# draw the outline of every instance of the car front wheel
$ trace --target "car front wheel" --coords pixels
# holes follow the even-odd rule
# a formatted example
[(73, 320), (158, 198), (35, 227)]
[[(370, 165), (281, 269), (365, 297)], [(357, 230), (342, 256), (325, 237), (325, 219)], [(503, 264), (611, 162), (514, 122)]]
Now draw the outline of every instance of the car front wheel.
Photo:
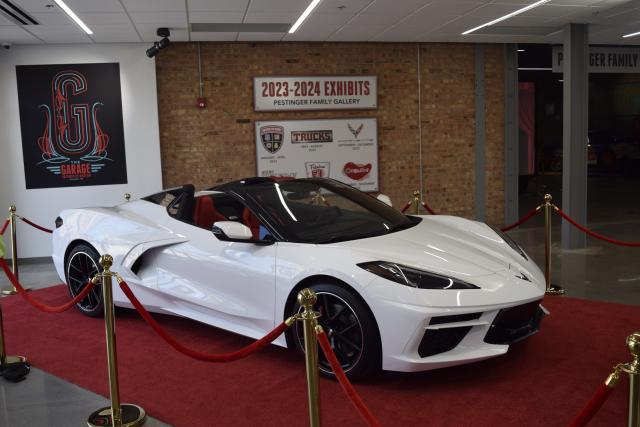
[[(65, 266), (65, 272), (70, 295), (74, 298), (81, 293), (93, 276), (102, 270), (99, 266), (99, 255), (95, 249), (88, 245), (84, 244), (80, 244), (71, 251), (67, 258)], [(88, 294), (83, 300), (76, 304), (77, 308), (84, 314), (91, 317), (97, 317), (103, 315), (103, 302), (100, 284), (97, 284)]]
[[(380, 369), (381, 365), (381, 348), (378, 330), (374, 317), (366, 305), (354, 292), (332, 283), (319, 283), (308, 287), (316, 292), (317, 300), (313, 309), (321, 314), (317, 321), (323, 328), (334, 352), (346, 375), (352, 380), (364, 377)], [(304, 354), (304, 337), (302, 321), (297, 321), (288, 335), (289, 345), (295, 347), (300, 353)], [(322, 350), (318, 348), (320, 373), (328, 377), (334, 377), (333, 372)], [(293, 307), (292, 314), (302, 312), (303, 308), (296, 302)]]

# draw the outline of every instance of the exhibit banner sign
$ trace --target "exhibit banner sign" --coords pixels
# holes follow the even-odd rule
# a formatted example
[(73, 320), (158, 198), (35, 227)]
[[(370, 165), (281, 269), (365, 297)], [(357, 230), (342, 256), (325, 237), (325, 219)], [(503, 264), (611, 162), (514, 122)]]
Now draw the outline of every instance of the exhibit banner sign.
[(255, 123), (257, 163), (257, 176), (282, 178), (321, 177), (332, 178), (353, 186), (363, 191), (378, 191), (378, 163), (377, 118), (354, 118), (348, 119), (269, 121), (259, 121)]
[[(640, 48), (607, 46), (589, 46), (589, 72), (594, 73), (640, 73)], [(553, 59), (552, 62), (552, 68), (553, 72), (563, 72), (563, 50), (562, 46), (554, 46), (552, 50)]]
[(254, 78), (254, 105), (255, 111), (285, 111), (320, 110), (377, 109), (377, 80), (376, 76), (263, 76)]
[(26, 189), (118, 184), (126, 184), (127, 180), (119, 63), (94, 63), (90, 64), (32, 65), (16, 67)]

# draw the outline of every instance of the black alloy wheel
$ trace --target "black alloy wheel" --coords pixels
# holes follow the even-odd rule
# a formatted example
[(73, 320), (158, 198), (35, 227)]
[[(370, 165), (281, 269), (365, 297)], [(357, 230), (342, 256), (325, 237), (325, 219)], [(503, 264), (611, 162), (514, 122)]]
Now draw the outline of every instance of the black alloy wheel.
[[(73, 249), (68, 256), (65, 265), (65, 272), (70, 295), (74, 298), (81, 293), (91, 279), (96, 274), (103, 270), (99, 265), (99, 255), (96, 250), (85, 244), (80, 244)], [(99, 282), (87, 295), (83, 300), (76, 304), (76, 307), (84, 314), (91, 317), (97, 317), (103, 315), (103, 305), (102, 292)]]
[[(380, 368), (381, 362), (381, 352), (379, 335), (375, 321), (370, 311), (362, 301), (350, 291), (334, 284), (329, 283), (310, 286), (317, 294), (317, 301), (313, 309), (321, 314), (318, 321), (324, 330), (335, 354), (345, 373), (350, 379), (361, 378)], [(298, 321), (294, 326), (291, 333), (293, 342), (298, 351), (304, 354), (304, 335), (302, 322)], [(320, 373), (328, 377), (334, 377), (333, 372), (321, 348), (317, 348)], [(301, 313), (304, 309), (295, 303), (293, 313)]]

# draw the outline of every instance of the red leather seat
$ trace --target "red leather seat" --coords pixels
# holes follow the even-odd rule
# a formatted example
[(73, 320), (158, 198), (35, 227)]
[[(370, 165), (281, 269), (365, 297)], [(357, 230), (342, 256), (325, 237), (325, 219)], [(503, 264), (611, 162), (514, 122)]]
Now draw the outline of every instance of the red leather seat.
[(260, 222), (256, 216), (247, 208), (244, 208), (242, 216), (244, 224), (251, 229), (252, 235), (255, 240), (259, 239)]
[(194, 223), (198, 226), (210, 230), (215, 222), (220, 221), (226, 221), (227, 219), (215, 209), (213, 198), (209, 196), (204, 196), (196, 198), (196, 203), (194, 211)]

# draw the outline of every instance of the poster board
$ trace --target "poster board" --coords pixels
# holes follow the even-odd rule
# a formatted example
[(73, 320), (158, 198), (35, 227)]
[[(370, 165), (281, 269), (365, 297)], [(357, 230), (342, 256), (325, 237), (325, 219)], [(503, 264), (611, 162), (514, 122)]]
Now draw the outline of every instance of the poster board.
[(377, 118), (350, 118), (346, 119), (263, 121), (255, 121), (255, 133), (257, 160), (257, 175), (269, 177), (329, 177), (353, 186), (363, 191), (372, 192), (379, 190)]
[(22, 65), (16, 67), (25, 180), (27, 189), (120, 184), (127, 184), (125, 149), (119, 63), (90, 63), (86, 64)]
[(254, 77), (254, 111), (287, 111), (377, 109), (377, 77), (370, 75), (364, 76), (266, 76)]

